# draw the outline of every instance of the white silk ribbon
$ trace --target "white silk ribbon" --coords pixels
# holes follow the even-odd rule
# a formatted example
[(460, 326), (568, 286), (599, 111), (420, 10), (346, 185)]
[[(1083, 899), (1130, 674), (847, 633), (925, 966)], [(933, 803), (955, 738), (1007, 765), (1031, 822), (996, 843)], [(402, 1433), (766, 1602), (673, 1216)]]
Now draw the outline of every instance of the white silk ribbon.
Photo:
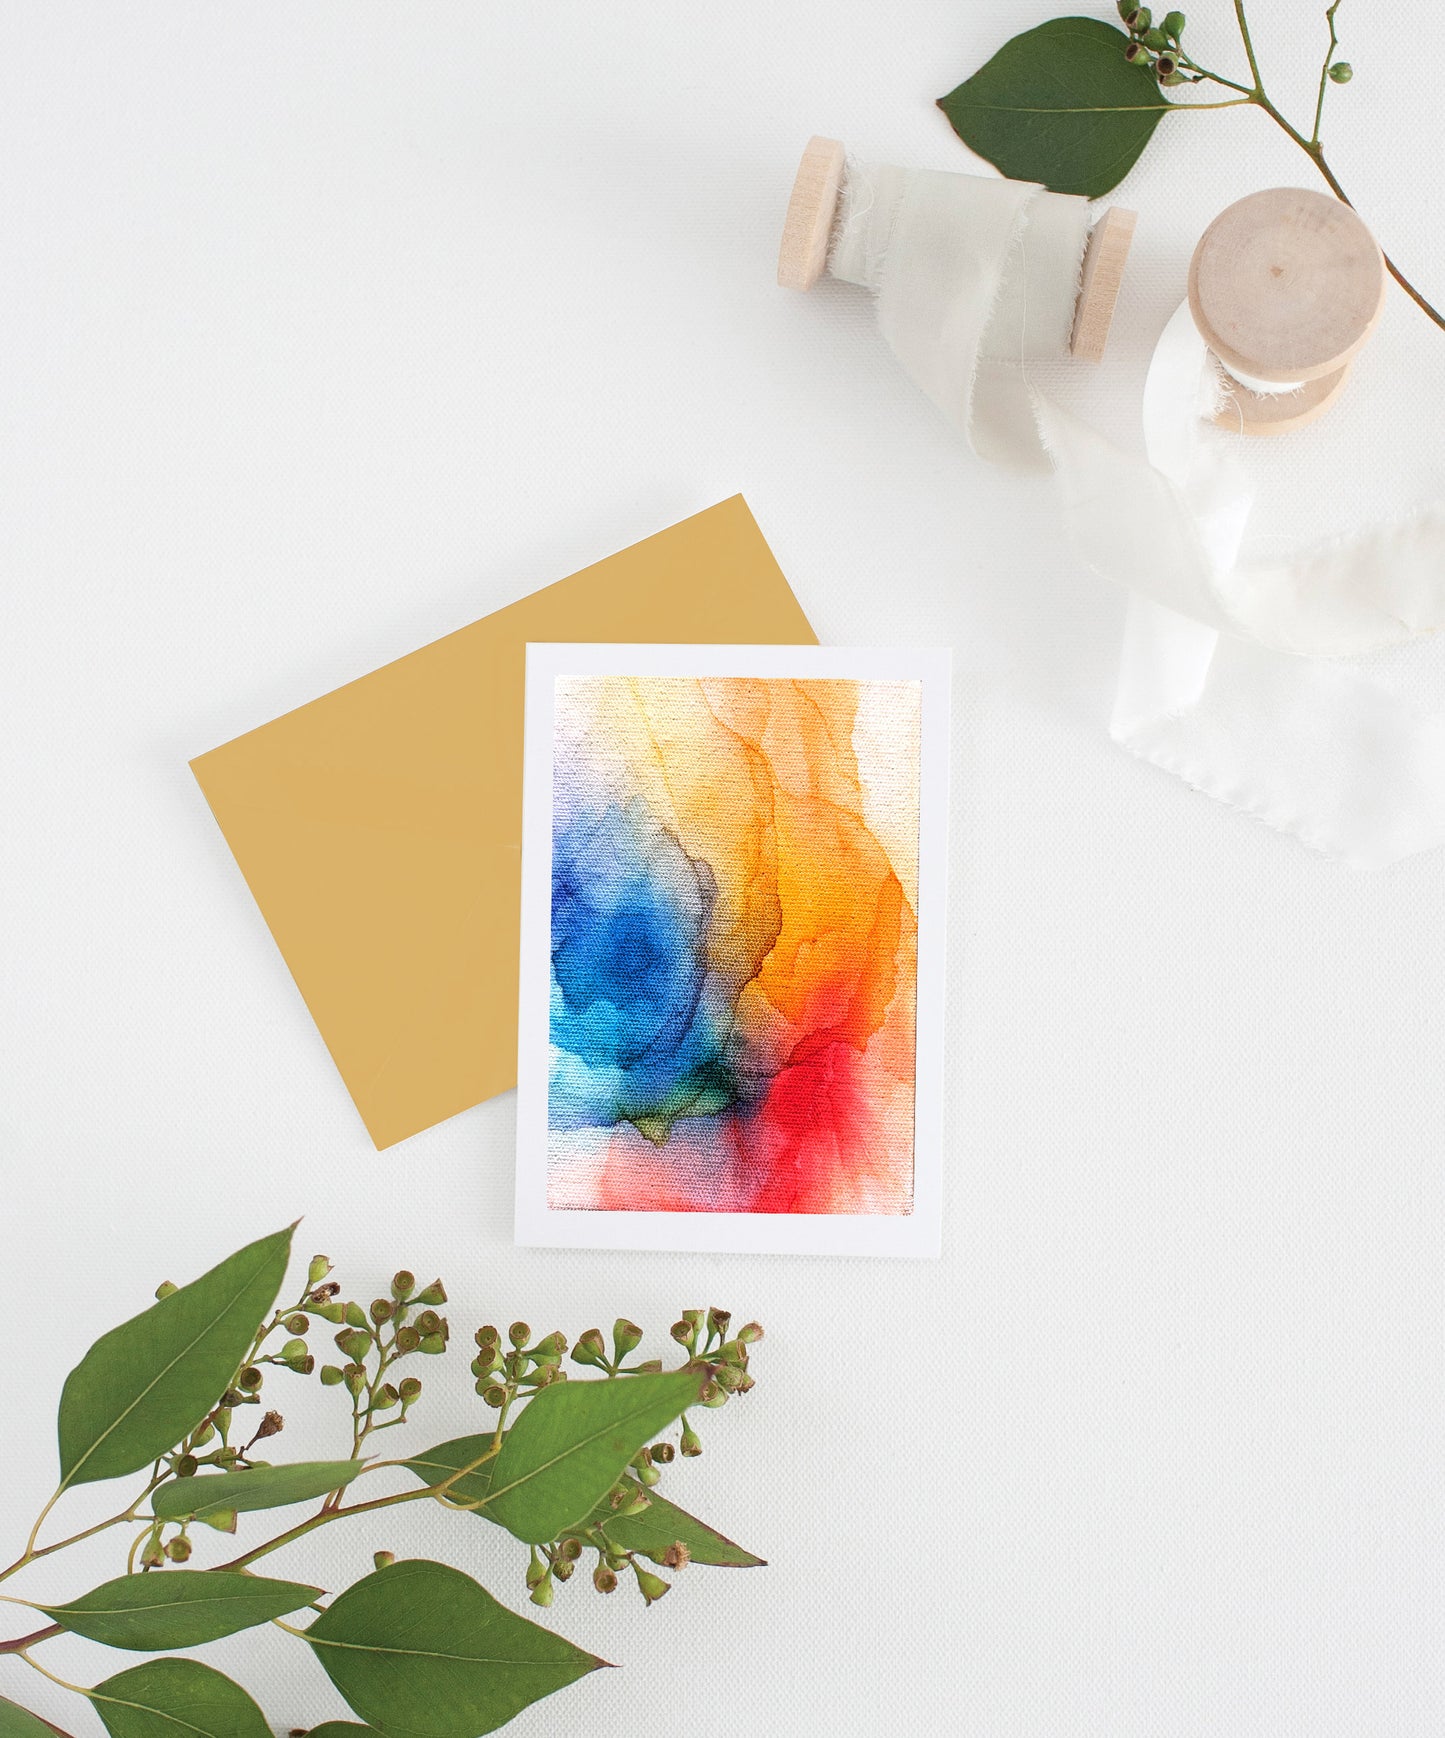
[(1218, 372), (1184, 305), (1169, 322), (1152, 357), (1143, 403), (1144, 456), (1127, 452), (1033, 386), (1029, 362), (1066, 353), (1090, 216), (1088, 203), (1026, 184), (950, 173), (849, 165), (829, 270), (874, 292), (881, 331), (906, 371), (987, 460), (1025, 469), (1052, 470), (1070, 539), (1086, 564), (1131, 592), (1111, 732), (1117, 742), (1220, 800), (1355, 866), (1378, 867), (1445, 843), (1445, 714), (1420, 708), (1381, 687), (1355, 662), (1445, 626), (1445, 509), (1437, 508), (1285, 561), (1238, 564), (1252, 498), (1242, 471), (1205, 418), (1219, 397)]

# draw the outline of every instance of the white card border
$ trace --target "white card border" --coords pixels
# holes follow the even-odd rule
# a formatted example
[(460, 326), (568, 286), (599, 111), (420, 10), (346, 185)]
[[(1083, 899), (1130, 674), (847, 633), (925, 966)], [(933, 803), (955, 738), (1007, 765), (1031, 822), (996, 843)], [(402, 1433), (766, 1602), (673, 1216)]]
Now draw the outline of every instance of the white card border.
[[(941, 1252), (944, 1022), (951, 675), (951, 654), (947, 648), (748, 646), (528, 643), (526, 673), (520, 956), (515, 1238), (523, 1246), (937, 1258)], [(559, 675), (822, 677), (921, 681), (920, 803), (914, 1209), (908, 1216), (626, 1212), (551, 1209), (547, 1203), (552, 769), (555, 687)]]

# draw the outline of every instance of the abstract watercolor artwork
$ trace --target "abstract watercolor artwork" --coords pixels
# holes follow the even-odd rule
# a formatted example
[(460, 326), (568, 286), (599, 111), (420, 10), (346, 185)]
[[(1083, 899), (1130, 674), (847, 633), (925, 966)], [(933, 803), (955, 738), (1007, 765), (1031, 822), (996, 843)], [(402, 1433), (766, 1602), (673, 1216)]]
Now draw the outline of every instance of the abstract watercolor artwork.
[[(528, 957), (524, 914), (523, 984), (545, 999), (545, 1080), (540, 1029), (523, 1029), (523, 1093), (537, 1096), (527, 1120), (542, 1210), (555, 1220), (677, 1218), (908, 1221), (919, 1211), (920, 852), (925, 836), (925, 681), (922, 673), (833, 673), (841, 653), (756, 647), (745, 661), (722, 650), (678, 648), (672, 663), (632, 647), (629, 668), (557, 670), (548, 677), (546, 953)], [(531, 859), (538, 798), (529, 773), (524, 885), (540, 893), (540, 866)], [(590, 662), (617, 662), (617, 648), (591, 649)]]

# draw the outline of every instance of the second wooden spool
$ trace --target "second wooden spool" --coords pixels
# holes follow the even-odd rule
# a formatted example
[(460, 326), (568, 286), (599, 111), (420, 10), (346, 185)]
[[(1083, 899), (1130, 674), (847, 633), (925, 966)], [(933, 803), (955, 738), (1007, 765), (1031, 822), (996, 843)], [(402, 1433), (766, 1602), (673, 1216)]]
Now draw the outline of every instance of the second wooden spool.
[(1336, 399), (1346, 384), (1352, 363), (1380, 320), (1388, 281), (1382, 252), (1360, 217), (1341, 201), (1310, 189), (1276, 188), (1250, 195), (1225, 209), (1204, 232), (1191, 261), (1188, 294), (1195, 325), (1226, 371), (1226, 397), (1214, 419), (1220, 426), (1254, 436), (1282, 433), (1315, 421)]

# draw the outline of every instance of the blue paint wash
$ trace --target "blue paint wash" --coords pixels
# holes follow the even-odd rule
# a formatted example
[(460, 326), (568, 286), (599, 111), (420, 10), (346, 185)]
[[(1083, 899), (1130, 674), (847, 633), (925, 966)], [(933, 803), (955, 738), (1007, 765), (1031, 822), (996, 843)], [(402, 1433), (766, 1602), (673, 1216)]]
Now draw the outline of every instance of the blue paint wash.
[(554, 827), (551, 930), (552, 960), (551, 1035), (555, 1050), (549, 1092), (549, 1122), (558, 1130), (632, 1122), (653, 1142), (662, 1146), (678, 1116), (715, 1114), (738, 1100), (737, 1084), (724, 1052), (731, 1009), (718, 1009), (708, 994), (707, 936), (718, 893), (709, 865), (690, 856), (639, 800), (561, 819)]

